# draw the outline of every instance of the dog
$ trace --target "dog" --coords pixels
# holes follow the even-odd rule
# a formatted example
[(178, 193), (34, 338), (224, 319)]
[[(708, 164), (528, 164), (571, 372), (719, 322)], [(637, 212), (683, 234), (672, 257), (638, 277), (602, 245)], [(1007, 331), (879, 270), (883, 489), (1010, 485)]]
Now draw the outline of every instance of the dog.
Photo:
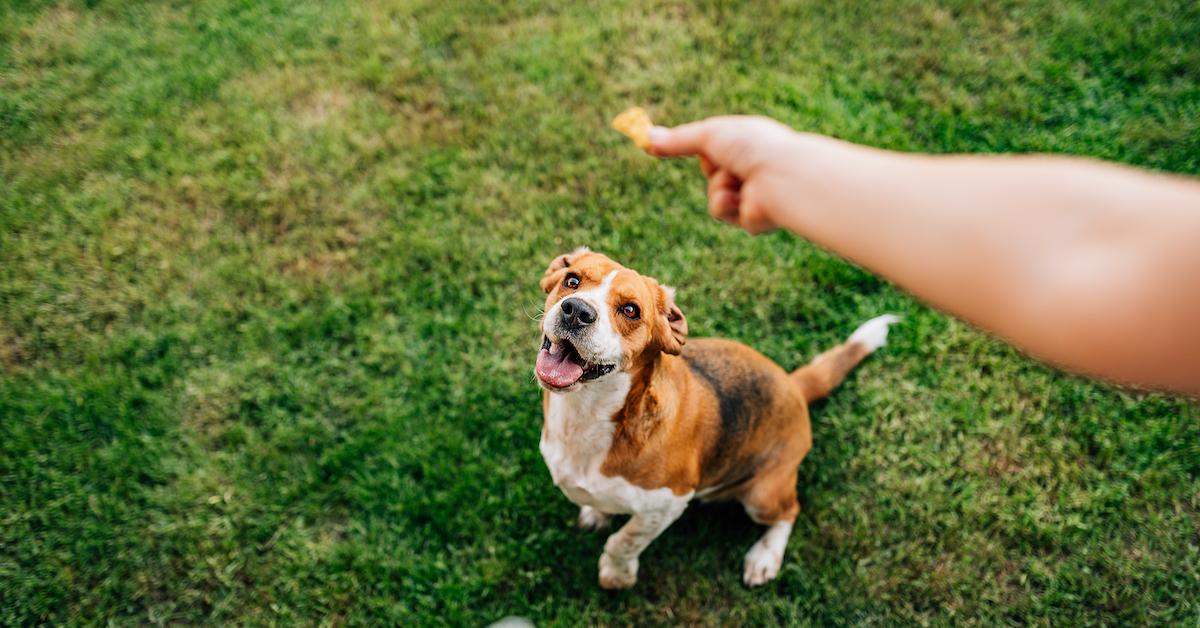
[(630, 519), (606, 540), (599, 562), (599, 584), (606, 589), (628, 588), (636, 584), (640, 553), (680, 515), (692, 499), (740, 501), (751, 520), (769, 527), (744, 557), (743, 580), (747, 586), (762, 585), (777, 576), (799, 507), (796, 491), (798, 467), (813, 443), (807, 404), (828, 395), (861, 360), (886, 343), (888, 327), (899, 319), (888, 314), (863, 323), (847, 340), (790, 374), (751, 347), (723, 339), (688, 339), (686, 318), (675, 302), (675, 290), (584, 247), (553, 259), (539, 284), (547, 295), (540, 327), (543, 342), (536, 358), (535, 377), (543, 392), (544, 423), (539, 447), (555, 485), (580, 508), (578, 521), (581, 528), (604, 529), (613, 514), (630, 514)]

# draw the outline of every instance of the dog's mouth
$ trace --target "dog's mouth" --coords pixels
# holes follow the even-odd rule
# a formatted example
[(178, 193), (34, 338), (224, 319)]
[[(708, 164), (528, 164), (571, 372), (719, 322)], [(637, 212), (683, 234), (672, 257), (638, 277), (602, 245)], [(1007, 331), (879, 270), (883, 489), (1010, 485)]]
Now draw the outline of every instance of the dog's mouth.
[(573, 344), (565, 339), (554, 341), (544, 335), (542, 347), (537, 357), (535, 370), (539, 380), (551, 388), (560, 389), (568, 388), (581, 380), (585, 381), (594, 380), (613, 371), (615, 365), (589, 362), (583, 358)]

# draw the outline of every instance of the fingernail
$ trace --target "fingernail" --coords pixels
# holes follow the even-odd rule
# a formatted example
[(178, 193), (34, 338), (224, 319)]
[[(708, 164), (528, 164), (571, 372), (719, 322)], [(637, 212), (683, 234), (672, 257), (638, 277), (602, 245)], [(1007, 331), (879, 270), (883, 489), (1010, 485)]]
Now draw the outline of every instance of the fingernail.
[(670, 131), (666, 127), (658, 126), (652, 126), (648, 132), (648, 137), (651, 143), (657, 143), (665, 139), (669, 135)]

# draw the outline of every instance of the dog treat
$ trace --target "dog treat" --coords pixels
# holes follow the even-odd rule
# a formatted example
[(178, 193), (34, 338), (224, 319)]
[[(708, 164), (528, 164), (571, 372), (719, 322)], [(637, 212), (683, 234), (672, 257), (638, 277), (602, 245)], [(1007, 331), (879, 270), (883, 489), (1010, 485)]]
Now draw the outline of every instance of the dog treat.
[(652, 126), (652, 122), (644, 108), (634, 106), (616, 116), (611, 123), (613, 128), (628, 136), (643, 150), (648, 149), (650, 145), (649, 132)]

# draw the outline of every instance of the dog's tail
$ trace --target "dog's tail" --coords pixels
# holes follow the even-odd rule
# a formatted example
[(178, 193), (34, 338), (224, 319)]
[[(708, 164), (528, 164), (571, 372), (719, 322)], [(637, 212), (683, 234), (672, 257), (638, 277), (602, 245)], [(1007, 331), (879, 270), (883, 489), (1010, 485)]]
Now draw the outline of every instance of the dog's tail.
[(855, 330), (845, 342), (819, 355), (808, 364), (794, 371), (791, 376), (803, 390), (806, 400), (811, 402), (825, 397), (840, 384), (851, 370), (870, 354), (886, 344), (889, 326), (899, 321), (899, 317), (889, 314), (876, 317), (864, 323)]

